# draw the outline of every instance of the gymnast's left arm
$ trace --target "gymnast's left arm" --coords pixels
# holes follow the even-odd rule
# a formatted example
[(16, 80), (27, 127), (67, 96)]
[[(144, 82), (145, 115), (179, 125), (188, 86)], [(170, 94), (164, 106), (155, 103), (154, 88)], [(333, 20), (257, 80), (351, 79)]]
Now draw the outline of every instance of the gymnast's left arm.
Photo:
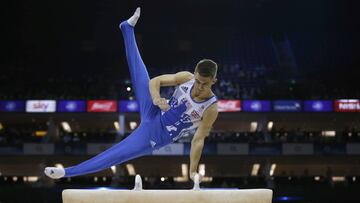
[(218, 116), (217, 103), (214, 103), (204, 112), (202, 121), (201, 122), (193, 138), (191, 143), (190, 158), (190, 167), (189, 174), (192, 181), (194, 177), (197, 172), (198, 164), (201, 157), (205, 139), (209, 134), (213, 124)]

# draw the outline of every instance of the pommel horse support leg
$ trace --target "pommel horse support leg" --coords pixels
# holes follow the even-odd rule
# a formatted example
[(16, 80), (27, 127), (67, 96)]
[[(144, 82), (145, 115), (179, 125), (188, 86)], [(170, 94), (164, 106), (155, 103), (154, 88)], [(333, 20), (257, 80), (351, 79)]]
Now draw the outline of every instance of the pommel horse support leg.
[(96, 190), (74, 189), (67, 189), (62, 192), (63, 203), (137, 203), (157, 203), (161, 202), (182, 203), (222, 203), (220, 202), (229, 203), (271, 203), (273, 192), (269, 189), (256, 189), (238, 190), (234, 189), (228, 190), (202, 190), (199, 186), (199, 178), (195, 177), (193, 190), (143, 190), (142, 185), (141, 178), (138, 174), (135, 179), (135, 186), (133, 190)]

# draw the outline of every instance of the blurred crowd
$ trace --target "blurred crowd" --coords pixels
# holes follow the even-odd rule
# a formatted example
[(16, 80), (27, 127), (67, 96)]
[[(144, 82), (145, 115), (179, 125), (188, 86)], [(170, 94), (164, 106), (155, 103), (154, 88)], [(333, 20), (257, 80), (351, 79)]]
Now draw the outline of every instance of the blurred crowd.
[[(46, 77), (41, 77), (29, 75), (15, 71), (1, 74), (0, 79), (1, 83), (0, 88), (0, 100), (53, 99), (57, 100), (62, 99), (114, 99), (118, 100), (123, 99), (134, 99), (134, 92), (132, 88), (130, 78), (126, 75), (118, 76), (110, 71), (99, 73), (83, 73), (76, 75), (68, 75), (60, 73), (54, 74), (50, 74)], [(221, 99), (322, 99), (349, 98), (360, 98), (360, 92), (353, 88), (349, 88), (338, 86), (333, 87), (318, 81), (308, 79), (305, 81), (300, 78), (291, 78), (283, 79), (279, 78), (279, 71), (262, 65), (256, 66), (252, 68), (244, 68), (236, 63), (234, 64), (219, 64), (218, 82), (213, 86), (213, 92)], [(167, 71), (159, 71), (152, 74), (154, 76), (167, 73), (175, 73), (179, 71), (187, 70), (193, 72), (193, 67), (188, 65), (184, 68), (177, 67), (173, 68), (168, 68)], [(174, 88), (172, 87), (166, 87), (161, 90), (163, 97), (170, 98)]]

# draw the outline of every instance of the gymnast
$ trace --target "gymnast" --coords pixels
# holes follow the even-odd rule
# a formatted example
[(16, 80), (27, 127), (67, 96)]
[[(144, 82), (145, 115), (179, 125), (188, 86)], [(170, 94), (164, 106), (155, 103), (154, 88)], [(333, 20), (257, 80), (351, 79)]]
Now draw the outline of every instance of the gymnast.
[[(218, 66), (214, 61), (207, 59), (200, 60), (197, 64), (193, 73), (183, 71), (173, 74), (167, 74), (158, 76), (150, 80), (146, 67), (141, 57), (135, 40), (134, 29), (137, 22), (140, 16), (140, 8), (137, 8), (133, 16), (119, 25), (121, 31), (124, 39), (127, 60), (135, 96), (140, 106), (140, 115), (141, 121), (139, 127), (123, 140), (105, 151), (77, 165), (65, 168), (53, 167), (46, 167), (44, 173), (49, 177), (55, 179), (77, 176), (96, 172), (141, 156), (148, 155), (153, 151), (176, 141), (182, 137), (192, 133), (193, 137), (191, 143), (189, 175), (192, 180), (194, 180), (204, 144), (204, 139), (208, 136), (213, 124), (218, 116), (217, 103), (217, 98), (212, 91), (211, 87), (216, 83), (217, 70)], [(165, 86), (176, 86), (175, 90), (169, 102), (160, 96), (160, 88)]]

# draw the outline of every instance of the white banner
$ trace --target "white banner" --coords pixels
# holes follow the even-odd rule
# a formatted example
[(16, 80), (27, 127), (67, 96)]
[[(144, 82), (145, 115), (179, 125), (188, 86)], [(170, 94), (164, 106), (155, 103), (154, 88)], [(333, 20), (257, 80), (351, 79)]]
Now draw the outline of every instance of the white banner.
[(54, 100), (30, 100), (26, 101), (26, 112), (34, 112), (38, 113), (45, 112), (55, 112), (56, 110), (56, 101)]

